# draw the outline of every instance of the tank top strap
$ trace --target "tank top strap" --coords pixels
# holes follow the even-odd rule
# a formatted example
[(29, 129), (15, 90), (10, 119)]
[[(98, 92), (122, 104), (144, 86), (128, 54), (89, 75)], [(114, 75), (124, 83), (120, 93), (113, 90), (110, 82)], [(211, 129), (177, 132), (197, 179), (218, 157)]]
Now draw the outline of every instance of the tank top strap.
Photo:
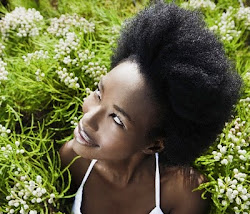
[(74, 206), (74, 210), (80, 210), (82, 202), (82, 197), (83, 187), (86, 182), (93, 167), (97, 160), (95, 159), (93, 159), (90, 164), (81, 183), (81, 184), (77, 191), (75, 198)]
[(159, 154), (157, 153), (155, 153), (156, 168), (155, 177), (155, 197), (156, 207), (160, 207), (160, 179), (159, 164)]

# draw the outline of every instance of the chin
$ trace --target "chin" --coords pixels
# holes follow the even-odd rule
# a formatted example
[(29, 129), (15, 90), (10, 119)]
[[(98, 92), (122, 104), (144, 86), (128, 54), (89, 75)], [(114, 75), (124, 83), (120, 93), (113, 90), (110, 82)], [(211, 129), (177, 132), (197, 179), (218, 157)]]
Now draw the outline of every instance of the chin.
[(93, 150), (97, 148), (95, 147), (91, 147), (85, 146), (80, 143), (75, 139), (77, 138), (74, 138), (73, 141), (73, 147), (72, 147), (74, 152), (79, 156), (80, 156), (85, 159), (95, 159), (94, 154), (93, 156), (94, 151)]

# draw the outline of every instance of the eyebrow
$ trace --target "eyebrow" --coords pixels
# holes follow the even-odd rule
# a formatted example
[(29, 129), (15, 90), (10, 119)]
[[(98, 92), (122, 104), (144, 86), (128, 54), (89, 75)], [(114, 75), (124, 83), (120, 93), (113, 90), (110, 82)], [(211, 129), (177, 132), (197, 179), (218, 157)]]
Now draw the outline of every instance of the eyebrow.
[(113, 107), (125, 117), (132, 123), (134, 122), (132, 121), (130, 116), (121, 108), (116, 105), (113, 105)]
[(100, 87), (103, 92), (104, 92), (103, 80), (103, 76), (100, 80)]
[[(115, 109), (119, 112), (125, 117), (132, 123), (134, 123), (134, 120), (133, 122), (131, 118), (123, 109), (116, 105), (113, 105), (114, 109)], [(103, 78), (101, 78), (100, 81), (100, 87), (103, 92), (104, 92)]]

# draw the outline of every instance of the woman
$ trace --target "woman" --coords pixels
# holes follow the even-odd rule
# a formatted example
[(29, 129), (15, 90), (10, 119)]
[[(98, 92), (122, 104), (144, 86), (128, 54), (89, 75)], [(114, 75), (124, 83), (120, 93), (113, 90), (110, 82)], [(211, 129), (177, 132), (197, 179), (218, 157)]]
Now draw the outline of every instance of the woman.
[(204, 177), (188, 165), (215, 140), (230, 116), (232, 108), (239, 96), (241, 81), (238, 75), (232, 71), (221, 45), (213, 34), (207, 30), (199, 14), (181, 9), (172, 4), (158, 3), (144, 10), (126, 24), (122, 32), (116, 49), (111, 60), (111, 71), (98, 83), (98, 88), (85, 99), (82, 107), (84, 114), (74, 132), (74, 139), (64, 144), (60, 151), (62, 162), (65, 167), (77, 156), (81, 156), (70, 168), (74, 183), (78, 189), (72, 212), (77, 213), (95, 214), (99, 213), (120, 214), (159, 214), (163, 213), (178, 214), (202, 214), (208, 211), (209, 201), (201, 199), (201, 191), (191, 191), (205, 181)]

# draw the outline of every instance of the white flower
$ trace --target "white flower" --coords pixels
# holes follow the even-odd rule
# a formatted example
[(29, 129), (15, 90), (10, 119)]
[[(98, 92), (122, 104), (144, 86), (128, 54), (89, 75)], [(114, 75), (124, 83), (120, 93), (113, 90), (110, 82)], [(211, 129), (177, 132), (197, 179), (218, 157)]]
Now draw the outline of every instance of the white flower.
[(2, 34), (2, 38), (4, 39), (8, 39), (10, 32), (14, 33), (19, 37), (31, 37), (39, 35), (39, 27), (37, 27), (37, 24), (40, 23), (43, 18), (40, 13), (41, 12), (37, 11), (33, 8), (31, 8), (27, 10), (23, 7), (17, 7), (11, 12), (6, 14), (0, 21), (0, 30)]
[(1, 42), (0, 45), (0, 55), (3, 55), (3, 51), (5, 48), (5, 47)]
[(113, 26), (112, 26), (110, 30), (112, 35), (109, 39), (109, 43), (111, 46), (115, 44), (118, 34), (119, 36), (120, 26), (115, 25)]
[(241, 139), (241, 143), (244, 144), (245, 144), (245, 140), (243, 139)]
[(60, 66), (58, 71), (57, 69), (56, 72), (58, 75), (62, 83), (63, 81), (65, 84), (66, 85), (70, 88), (79, 88), (80, 86), (78, 82), (77, 84), (78, 78), (79, 77), (75, 77), (74, 78), (73, 73), (68, 73), (66, 68), (63, 68), (63, 70)]
[(16, 141), (15, 144), (17, 147), (21, 144), (20, 143), (19, 141)]
[(214, 159), (217, 161), (221, 160), (220, 159), (220, 157), (216, 155), (215, 157), (214, 155)]
[(53, 202), (53, 198), (50, 198), (48, 201), (49, 204), (52, 204)]
[(238, 191), (237, 190), (233, 190), (233, 191), (232, 195), (233, 193), (236, 197), (238, 195)]
[(244, 161), (248, 160), (247, 159), (244, 155), (240, 155), (239, 158)]
[(215, 3), (209, 0), (189, 0), (189, 2), (185, 3), (187, 2), (182, 3), (181, 6), (186, 8), (189, 7), (196, 9), (201, 8), (207, 9), (214, 10), (216, 6)]
[(244, 201), (248, 200), (248, 197), (245, 195), (240, 195), (240, 196)]
[(246, 26), (249, 31), (250, 29), (250, 7), (240, 7), (235, 15), (235, 16), (238, 20), (243, 21), (244, 25)]
[(24, 206), (25, 211), (26, 210), (30, 207), (26, 204)]
[(220, 152), (223, 154), (225, 154), (227, 150), (227, 148), (228, 147), (224, 146), (220, 148)]
[(25, 181), (27, 177), (28, 176), (21, 176), (20, 179), (21, 181)]
[(24, 193), (23, 191), (19, 191), (18, 194), (19, 197), (21, 197), (25, 194)]
[(233, 160), (233, 155), (228, 155), (228, 157), (227, 157), (229, 162), (232, 162)]
[(47, 192), (45, 188), (42, 188), (41, 190), (42, 194), (45, 194)]
[(35, 196), (37, 195), (37, 191), (35, 190), (31, 192), (33, 193), (32, 194)]
[(235, 174), (234, 177), (240, 181), (243, 182), (245, 179), (247, 175), (244, 173), (238, 172), (240, 173)]
[(238, 183), (236, 179), (233, 179), (230, 183), (230, 184), (235, 185)]
[(235, 207), (233, 208), (235, 211), (239, 209), (238, 207)]
[(238, 150), (241, 150), (241, 146), (236, 146), (237, 151)]
[(239, 170), (235, 168), (234, 170), (233, 168), (233, 171), (236, 175), (239, 171)]
[(88, 65), (86, 65), (82, 67), (82, 71), (86, 71), (85, 72), (89, 77), (93, 78), (94, 82), (94, 85), (97, 85), (100, 80), (101, 77), (107, 73), (107, 69), (104, 65), (100, 66), (98, 62), (89, 62)]
[(41, 81), (41, 78), (45, 76), (45, 74), (40, 72), (42, 71), (39, 69), (37, 69), (36, 73), (35, 71), (36, 79), (37, 81)]
[(58, 59), (67, 64), (71, 63), (71, 60), (69, 55), (72, 51), (76, 51), (79, 49), (80, 45), (80, 40), (74, 32), (69, 32), (65, 34), (65, 39), (60, 39), (58, 44), (55, 45), (55, 53), (54, 59)]
[(14, 205), (14, 201), (12, 200), (8, 202), (9, 207), (10, 206), (13, 206)]
[(241, 199), (238, 197), (236, 197), (236, 200), (235, 200), (238, 205), (242, 204), (241, 203)]
[(233, 192), (234, 191), (230, 188), (228, 188), (227, 191), (228, 194), (232, 194)]
[(247, 190), (246, 188), (243, 188), (241, 192), (243, 193), (241, 194), (247, 195), (245, 196), (249, 197), (249, 193), (248, 195)]
[(246, 150), (240, 150), (242, 149), (238, 150), (238, 153), (241, 155), (245, 155), (247, 153)]
[(35, 186), (35, 182), (32, 180), (30, 180), (29, 183), (31, 187), (34, 187)]
[(73, 27), (77, 28), (81, 30), (81, 32), (88, 33), (94, 32), (95, 28), (95, 24), (86, 20), (85, 18), (81, 17), (76, 14), (71, 15), (67, 14), (63, 14), (58, 18), (53, 18), (49, 21), (51, 21), (51, 23), (47, 30), (49, 33), (54, 35), (58, 37), (61, 36), (65, 36), (71, 29)]
[(227, 205), (227, 201), (225, 200), (223, 200), (222, 203), (223, 206), (226, 206)]
[(224, 183), (222, 179), (218, 178), (217, 182), (218, 180), (218, 186), (222, 188), (223, 188), (225, 187)]
[(226, 195), (230, 201), (230, 202), (237, 196), (232, 192), (234, 191), (230, 188), (228, 188), (226, 194)]
[(226, 165), (228, 164), (228, 160), (227, 159), (223, 159), (221, 162), (221, 164)]
[(235, 135), (240, 136), (243, 134), (240, 132), (239, 132)]
[(51, 195), (50, 193), (50, 198), (55, 198), (55, 194), (53, 192)]
[(233, 14), (235, 13), (235, 9), (233, 7), (229, 7), (227, 11), (222, 13), (220, 20), (220, 21), (217, 25), (210, 27), (210, 30), (215, 31), (216, 31), (221, 35), (221, 39), (224, 40), (230, 41), (234, 39), (233, 38), (237, 37), (238, 39), (239, 35), (240, 37), (241, 31), (239, 31), (235, 30), (235, 22), (233, 18)]
[(219, 191), (222, 195), (225, 191), (225, 189), (220, 189), (220, 191)]
[(42, 177), (39, 175), (36, 176), (36, 181), (37, 183), (41, 183), (42, 181)]
[(5, 81), (9, 78), (7, 78), (8, 72), (5, 68), (7, 66), (7, 62), (6, 64), (0, 57), (0, 85), (1, 83), (1, 82)]
[(48, 51), (40, 50), (37, 51), (33, 52), (34, 53), (29, 53), (25, 56), (26, 55), (22, 56), (22, 57), (25, 63), (27, 63), (29, 65), (32, 60), (36, 60), (34, 61), (47, 59), (49, 58)]

